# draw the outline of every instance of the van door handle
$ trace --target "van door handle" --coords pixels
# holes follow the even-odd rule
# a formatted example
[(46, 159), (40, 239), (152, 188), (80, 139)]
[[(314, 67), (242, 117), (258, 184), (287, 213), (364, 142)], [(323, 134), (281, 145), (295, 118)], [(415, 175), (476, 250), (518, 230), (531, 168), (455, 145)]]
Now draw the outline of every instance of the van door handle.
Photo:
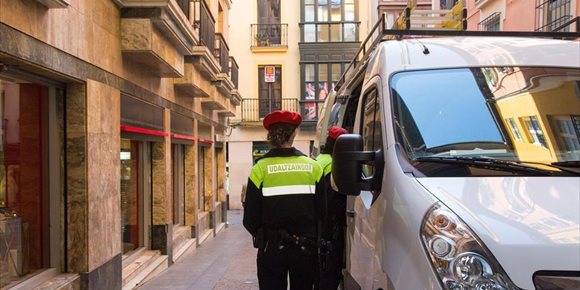
[(347, 209), (346, 212), (346, 216), (349, 217), (353, 218), (355, 217), (355, 213), (354, 209)]

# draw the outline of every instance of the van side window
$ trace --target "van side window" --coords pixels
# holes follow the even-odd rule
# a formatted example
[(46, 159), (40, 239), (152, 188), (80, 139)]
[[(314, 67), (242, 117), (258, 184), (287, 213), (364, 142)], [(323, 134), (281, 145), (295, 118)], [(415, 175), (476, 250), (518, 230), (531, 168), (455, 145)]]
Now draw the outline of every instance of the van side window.
[[(380, 100), (376, 88), (375, 88), (365, 94), (363, 106), (364, 113), (362, 117), (361, 129), (363, 140), (363, 151), (376, 151), (383, 148), (382, 139), (382, 124), (381, 117)], [(372, 177), (375, 172), (374, 166), (363, 165), (363, 174), (367, 177)]]
[(362, 84), (362, 83), (355, 88), (347, 99), (342, 101), (347, 104), (342, 114), (342, 122), (341, 126), (349, 132), (353, 132), (356, 115), (357, 111), (357, 107), (359, 102)]

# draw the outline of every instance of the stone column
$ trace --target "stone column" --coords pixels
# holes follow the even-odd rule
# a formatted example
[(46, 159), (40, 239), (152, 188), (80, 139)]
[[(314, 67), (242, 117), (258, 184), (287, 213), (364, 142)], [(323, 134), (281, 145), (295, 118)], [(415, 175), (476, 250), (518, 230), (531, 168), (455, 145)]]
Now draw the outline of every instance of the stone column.
[(226, 202), (225, 181), (225, 143), (223, 147), (217, 150), (216, 155), (216, 171), (217, 179), (218, 197), (218, 202)]
[[(196, 231), (197, 217), (197, 207), (198, 187), (197, 183), (198, 169), (198, 145), (195, 141), (193, 145), (187, 145), (185, 148), (185, 225), (193, 227), (191, 237), (197, 237), (198, 235)], [(196, 136), (196, 122), (198, 121), (192, 120), (194, 131), (191, 135)]]
[(173, 224), (172, 220), (173, 208), (172, 175), (171, 156), (171, 136), (170, 138), (171, 124), (170, 119), (171, 113), (169, 109), (165, 108), (163, 113), (164, 121), (164, 132), (167, 133), (162, 142), (153, 143), (152, 150), (152, 214), (151, 237), (151, 248), (155, 250), (160, 250), (162, 254), (168, 256), (168, 260), (170, 265), (172, 264), (172, 252)]
[(121, 273), (122, 269), (121, 252), (121, 241), (120, 172), (120, 92), (116, 89), (92, 80), (87, 80), (86, 84), (73, 84), (68, 86), (66, 103), (67, 125), (67, 205), (67, 268), (69, 272), (79, 272), (81, 277), (81, 289), (121, 289)]

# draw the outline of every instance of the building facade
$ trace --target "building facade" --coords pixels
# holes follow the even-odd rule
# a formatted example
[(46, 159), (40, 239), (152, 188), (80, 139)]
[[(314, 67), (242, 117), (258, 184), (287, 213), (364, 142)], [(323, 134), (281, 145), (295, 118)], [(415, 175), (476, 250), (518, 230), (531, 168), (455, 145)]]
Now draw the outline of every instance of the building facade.
[(291, 1), (269, 0), (251, 0), (242, 5), (233, 5), (230, 16), (236, 19), (236, 24), (230, 27), (230, 40), (237, 45), (232, 47), (231, 53), (241, 62), (239, 92), (244, 96), (235, 118), (232, 118), (228, 145), (229, 154), (228, 163), (230, 174), (230, 195), (229, 202), (231, 208), (241, 208), (242, 192), (254, 161), (270, 149), (266, 141), (266, 133), (261, 124), (261, 120), (268, 112), (278, 109), (284, 109), (301, 113), (303, 121), (293, 145), (307, 155), (312, 154), (315, 135), (316, 124), (322, 103), (342, 73), (346, 64), (353, 58), (360, 44), (360, 37), (365, 36), (369, 22), (369, 2), (360, 0), (309, 0)]
[(545, 32), (554, 31), (579, 31), (580, 25), (580, 6), (578, 0), (470, 0), (466, 2), (468, 13), (468, 30), (493, 31), (541, 31)]
[(1, 0), (0, 5), (0, 115), (2, 122), (0, 139), (0, 287), (8, 289), (130, 289), (142, 283), (224, 228), (226, 220), (226, 137), (227, 119), (235, 114), (242, 98), (237, 89), (237, 63), (230, 55), (228, 46), (231, 0), (102, 0), (82, 1), (60, 0)]

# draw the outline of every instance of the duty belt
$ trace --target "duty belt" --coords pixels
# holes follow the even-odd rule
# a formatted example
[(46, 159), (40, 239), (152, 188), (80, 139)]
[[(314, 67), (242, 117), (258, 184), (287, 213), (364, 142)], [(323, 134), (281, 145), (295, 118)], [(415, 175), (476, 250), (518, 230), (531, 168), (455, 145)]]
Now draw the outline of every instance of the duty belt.
[(266, 251), (273, 248), (279, 250), (283, 250), (287, 248), (296, 248), (311, 254), (316, 253), (316, 244), (315, 239), (302, 235), (296, 234), (292, 234), (288, 233), (285, 229), (281, 229), (277, 230), (265, 230), (264, 235), (265, 244), (263, 250)]

